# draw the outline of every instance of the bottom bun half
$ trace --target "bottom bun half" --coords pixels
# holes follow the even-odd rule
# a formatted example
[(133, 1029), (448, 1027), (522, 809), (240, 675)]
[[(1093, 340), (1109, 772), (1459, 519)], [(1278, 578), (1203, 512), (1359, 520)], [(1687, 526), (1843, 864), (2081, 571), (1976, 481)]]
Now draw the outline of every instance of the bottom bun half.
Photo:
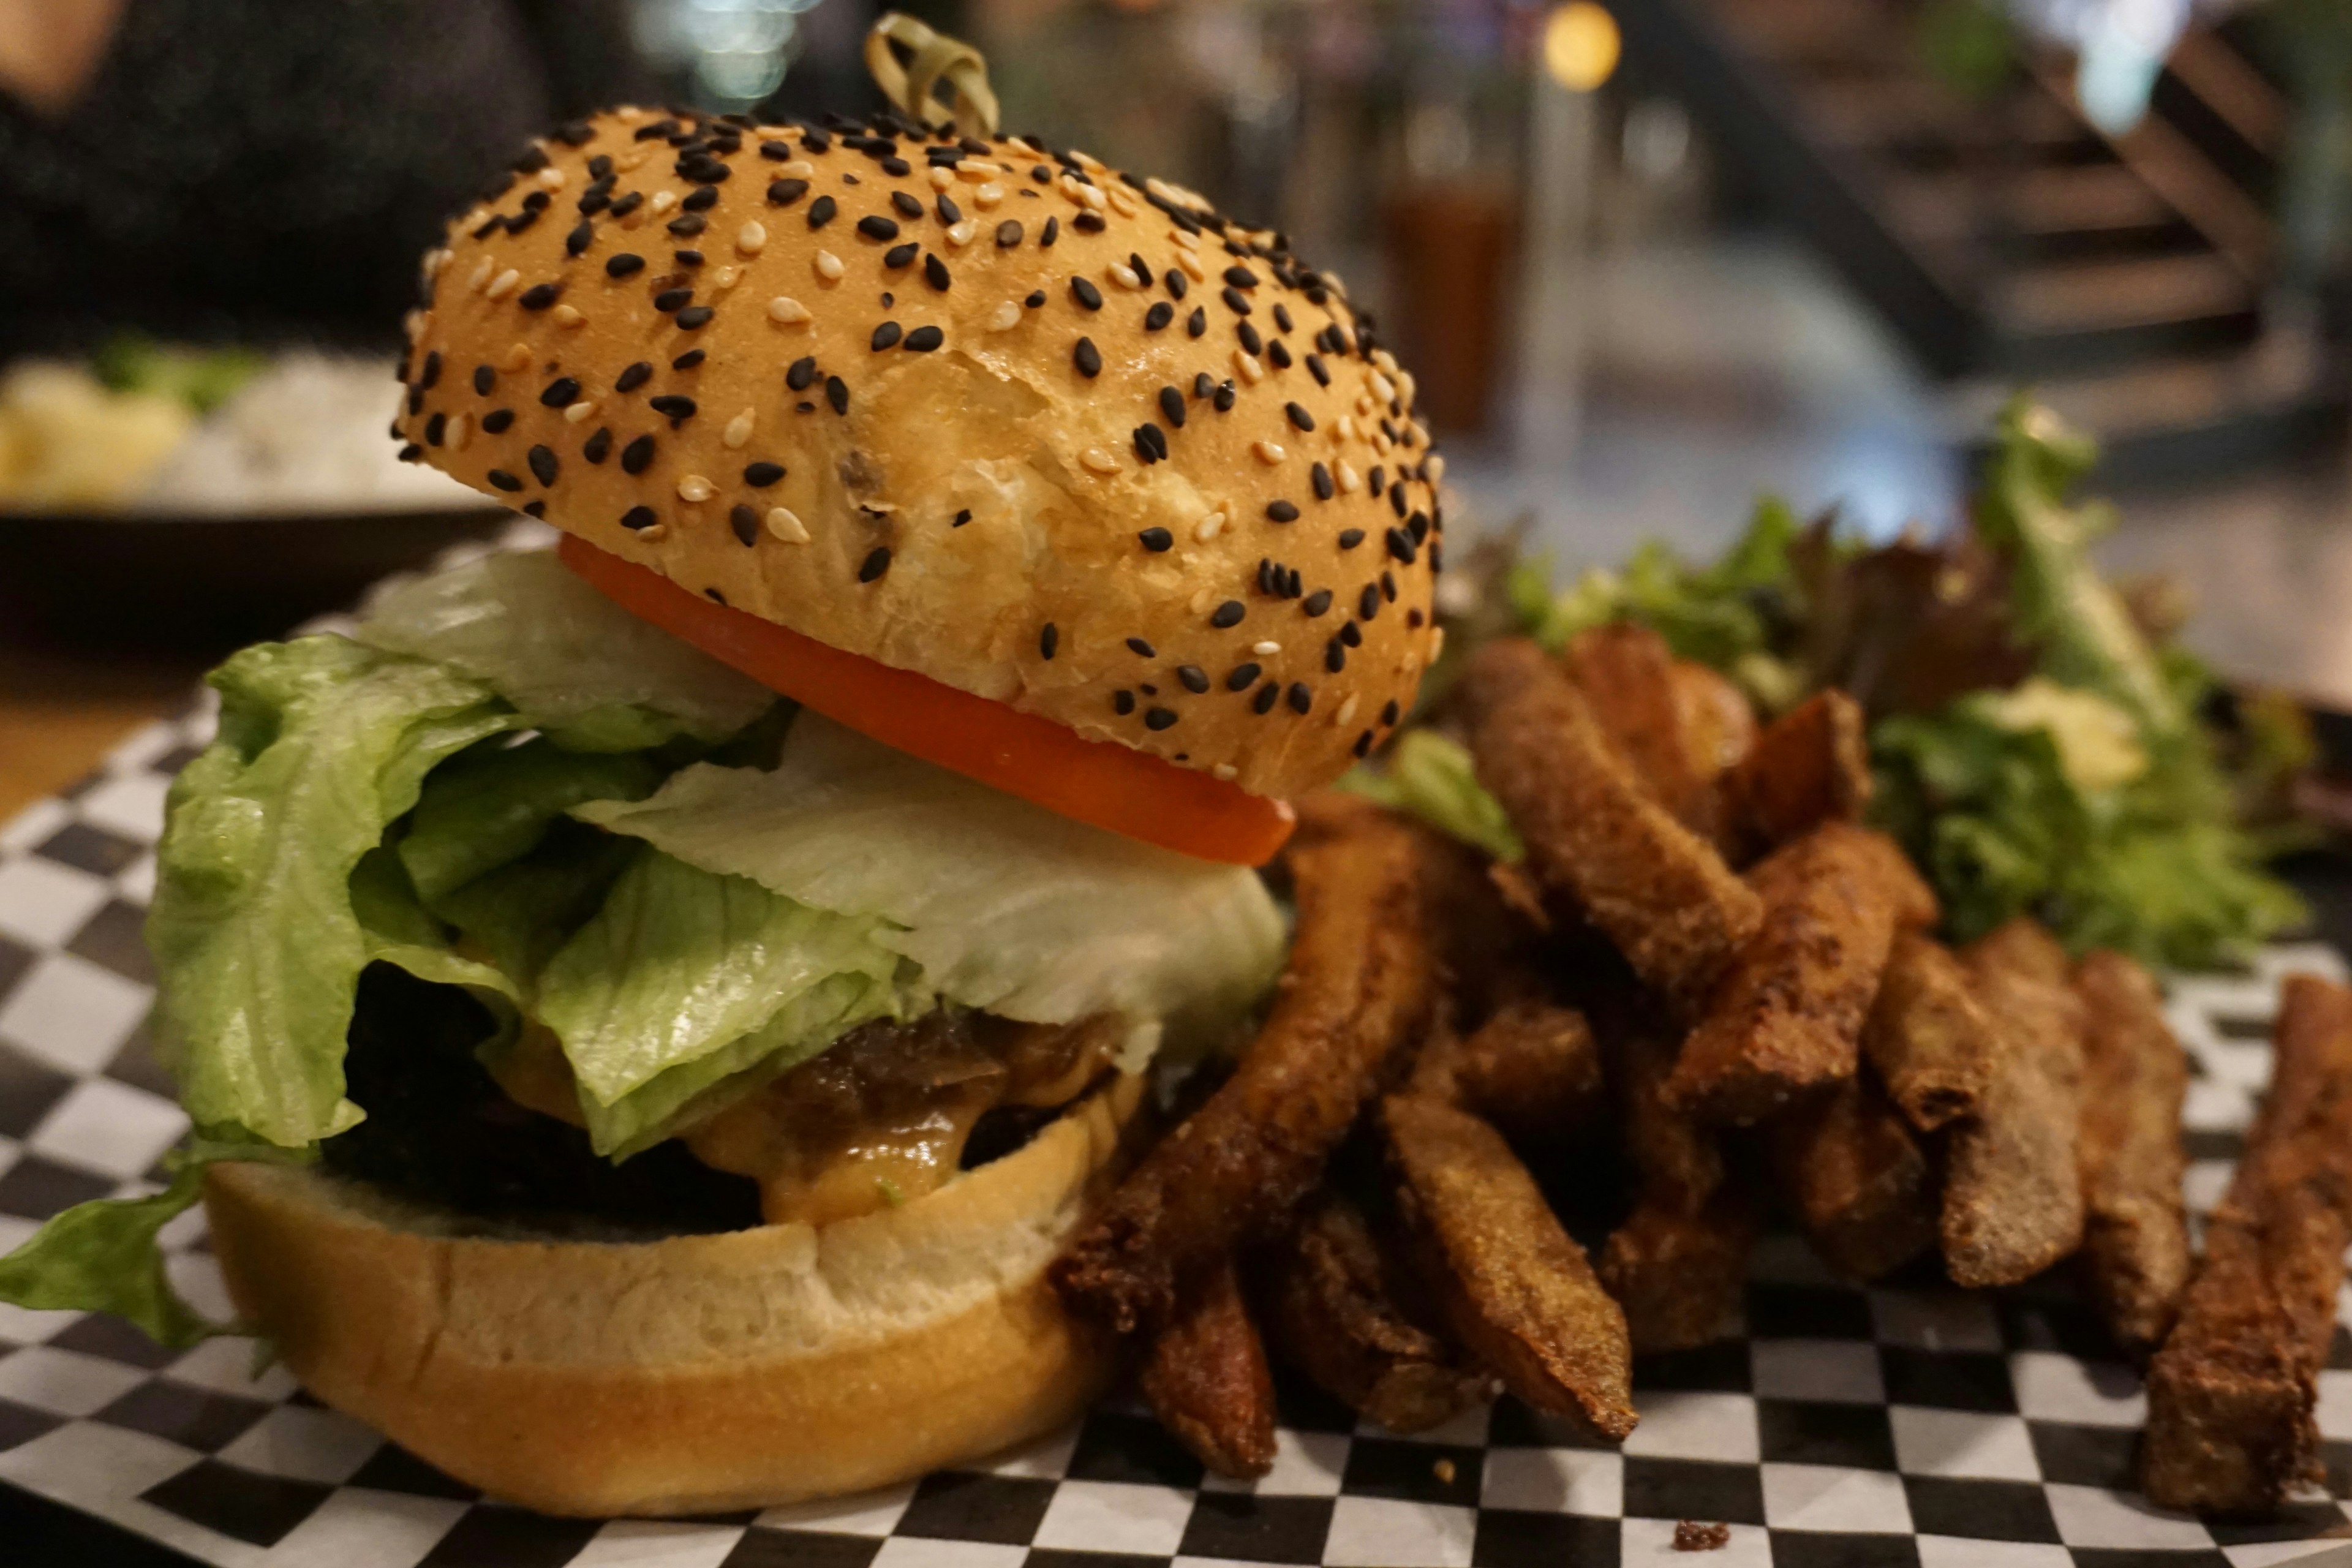
[(796, 1224), (642, 1242), (506, 1238), (312, 1168), (226, 1163), (208, 1171), (205, 1200), (216, 1252), (234, 1300), (310, 1391), (463, 1482), (544, 1512), (592, 1516), (713, 1512), (839, 1494), (905, 1479), (1039, 1436), (1072, 1417), (1102, 1391), (1114, 1369), (1110, 1344), (1062, 1312), (1044, 1269), (1118, 1165), (1143, 1080), (1122, 1077), (1073, 1108), (1024, 1148), (902, 1206), (816, 1228)]

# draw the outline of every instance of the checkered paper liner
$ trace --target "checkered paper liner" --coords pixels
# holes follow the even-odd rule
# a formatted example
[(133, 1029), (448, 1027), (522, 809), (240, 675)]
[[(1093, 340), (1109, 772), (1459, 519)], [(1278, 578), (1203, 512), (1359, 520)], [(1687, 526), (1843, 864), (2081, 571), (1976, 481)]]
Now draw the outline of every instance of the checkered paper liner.
[[(260, 1372), (250, 1342), (217, 1339), (186, 1353), (164, 1352), (114, 1319), (0, 1307), (0, 1480), (86, 1510), (210, 1563), (358, 1568), (636, 1564), (646, 1568), (959, 1568), (1174, 1563), (1599, 1565), (1666, 1558), (1678, 1520), (1728, 1523), (1714, 1568), (2206, 1567), (2351, 1558), (2352, 1436), (2352, 1335), (2339, 1328), (2318, 1399), (2329, 1484), (2274, 1522), (2241, 1528), (2153, 1510), (2131, 1488), (2142, 1393), (2087, 1312), (2063, 1284), (1973, 1297), (1946, 1289), (1856, 1289), (1831, 1279), (1792, 1237), (1759, 1248), (1740, 1341), (1643, 1363), (1635, 1384), (1642, 1425), (1617, 1451), (1509, 1401), (1411, 1439), (1364, 1428), (1312, 1389), (1286, 1387), (1278, 1462), (1254, 1486), (1208, 1477), (1133, 1404), (1105, 1405), (1072, 1430), (994, 1462), (845, 1501), (686, 1521), (549, 1520), (478, 1494), (306, 1396), (281, 1368)], [(158, 1161), (186, 1127), (142, 1031), (154, 978), (139, 935), (169, 778), (210, 732), (208, 710), (131, 738), (89, 781), (0, 826), (0, 1252), (68, 1204), (155, 1189)], [(2218, 1200), (2268, 1068), (2267, 1039), (2280, 976), (2294, 968), (2344, 975), (2336, 952), (2310, 945), (2274, 948), (2243, 973), (2177, 981), (2168, 1012), (2191, 1058), (2189, 1197), (2200, 1212)], [(218, 1316), (229, 1308), (196, 1212), (166, 1229), (173, 1277), (192, 1300)]]

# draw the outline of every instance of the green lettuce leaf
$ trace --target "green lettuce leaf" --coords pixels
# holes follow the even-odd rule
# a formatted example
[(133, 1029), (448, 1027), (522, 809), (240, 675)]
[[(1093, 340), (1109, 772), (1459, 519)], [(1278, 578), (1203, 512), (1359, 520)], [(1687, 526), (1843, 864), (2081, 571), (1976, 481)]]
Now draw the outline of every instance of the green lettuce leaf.
[(563, 750), (543, 736), (513, 746), (492, 742), (451, 760), (429, 776), (396, 852), (421, 900), (429, 908), (488, 871), (521, 859), (574, 807), (597, 799), (639, 800), (651, 794), (669, 771), (645, 752), (581, 752)]
[(158, 963), (163, 1047), (191, 1116), (200, 1125), (237, 1125), (280, 1147), (299, 1148), (353, 1125), (362, 1113), (345, 1099), (341, 1061), (358, 975), (371, 958), (371, 940), (352, 905), (352, 875), (393, 820), (414, 805), (426, 773), (443, 760), (521, 721), (485, 686), (445, 668), (328, 636), (246, 648), (210, 678), (223, 701), (218, 740), (184, 768), (171, 789), (147, 938)]
[(772, 692), (673, 636), (620, 608), (562, 565), (551, 552), (491, 553), (464, 565), (394, 585), (373, 599), (354, 635), (370, 645), (442, 662), (483, 681), (572, 750), (620, 752), (647, 749), (681, 734), (709, 742), (741, 731), (777, 700)]
[(1524, 858), (1525, 846), (1500, 804), (1477, 780), (1470, 752), (1458, 742), (1432, 730), (1409, 730), (1400, 737), (1382, 765), (1360, 764), (1337, 782), (1337, 787), (1363, 795), (1389, 808), (1407, 813), (1506, 863), (1515, 863)]
[[(715, 1084), (777, 1056), (800, 1060), (866, 1018), (927, 1007), (929, 998), (918, 984), (900, 984), (901, 959), (880, 941), (885, 924), (875, 917), (833, 914), (806, 907), (742, 877), (716, 874), (661, 853), (645, 853), (623, 872), (596, 914), (555, 954), (539, 978), (535, 1014), (558, 1037), (579, 1081), (580, 1101), (600, 1152), (619, 1152)], [(648, 1095), (618, 1118), (602, 1115), (643, 1092)], [(819, 990), (823, 998), (802, 1008), (793, 1005)]]
[(807, 908), (873, 921), (874, 942), (920, 964), (925, 982), (952, 1002), (1026, 1021), (1057, 1024), (1104, 1012), (1122, 1015), (1147, 1030), (1158, 1023), (1177, 1049), (1217, 1043), (1262, 997), (1280, 969), (1285, 933), (1280, 913), (1254, 871), (1186, 858), (1083, 825), (877, 743), (812, 713), (794, 723), (773, 772), (701, 765), (682, 770), (643, 803), (583, 805), (577, 815), (710, 872), (737, 875)]
[(239, 1331), (235, 1325), (213, 1323), (183, 1300), (171, 1285), (156, 1238), (162, 1227), (199, 1201), (205, 1166), (224, 1160), (285, 1162), (308, 1158), (273, 1146), (198, 1137), (169, 1159), (173, 1180), (163, 1191), (139, 1198), (94, 1200), (72, 1206), (53, 1216), (19, 1247), (0, 1259), (0, 1300), (26, 1309), (109, 1312), (126, 1319), (164, 1347), (181, 1350), (215, 1334)]

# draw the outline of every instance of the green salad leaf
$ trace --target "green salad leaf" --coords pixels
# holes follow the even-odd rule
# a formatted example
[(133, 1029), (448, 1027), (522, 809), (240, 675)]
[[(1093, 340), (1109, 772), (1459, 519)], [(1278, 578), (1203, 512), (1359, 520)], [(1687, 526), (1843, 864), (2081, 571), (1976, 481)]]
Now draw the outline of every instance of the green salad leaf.
[(1525, 858), (1525, 846), (1500, 803), (1478, 781), (1470, 752), (1457, 742), (1434, 731), (1415, 728), (1403, 733), (1381, 764), (1360, 763), (1337, 782), (1336, 787), (1360, 795), (1391, 809), (1404, 812), (1505, 863), (1516, 863)]

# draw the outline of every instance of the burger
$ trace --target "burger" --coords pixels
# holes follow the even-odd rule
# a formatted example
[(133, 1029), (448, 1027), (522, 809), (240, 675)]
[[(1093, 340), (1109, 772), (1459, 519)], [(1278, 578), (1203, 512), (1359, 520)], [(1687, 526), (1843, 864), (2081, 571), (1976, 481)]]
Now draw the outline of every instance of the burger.
[(241, 1331), (260, 1333), (312, 1393), (475, 1487), (556, 1513), (679, 1513), (771, 1503), (887, 1482), (1000, 1448), (1060, 1424), (1105, 1385), (1111, 1347), (1057, 1306), (1045, 1268), (1150, 1126), (1147, 1068), (1233, 1047), (1281, 972), (1285, 916), (1259, 872), (1289, 831), (1288, 799), (1333, 779), (1395, 729), (1432, 655), (1439, 468), (1402, 374), (1337, 281), (1190, 192), (1035, 140), (931, 131), (900, 117), (787, 125), (621, 108), (538, 142), (425, 259), (394, 433), (405, 453), (560, 531), (554, 549), (495, 553), (382, 591), (350, 631), (246, 648), (215, 671), (219, 735), (174, 784), (148, 933), (161, 979), (157, 1033), (196, 1131), (163, 1194), (68, 1211), (0, 1265), (0, 1299), (120, 1311), (174, 1343), (220, 1330), (173, 1292), (154, 1233), (201, 1198)]

